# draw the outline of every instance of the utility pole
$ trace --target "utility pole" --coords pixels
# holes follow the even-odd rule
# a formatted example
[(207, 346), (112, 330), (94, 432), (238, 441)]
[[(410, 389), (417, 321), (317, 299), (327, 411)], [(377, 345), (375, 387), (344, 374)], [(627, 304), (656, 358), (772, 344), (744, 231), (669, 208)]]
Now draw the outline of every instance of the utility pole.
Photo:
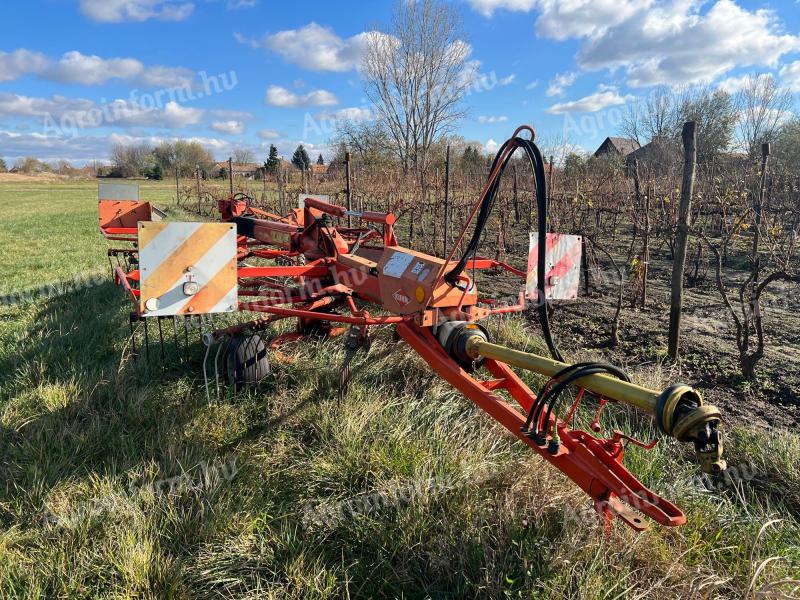
[(689, 231), (689, 222), (695, 177), (696, 161), (696, 124), (693, 120), (683, 124), (682, 137), (684, 152), (684, 167), (676, 237), (674, 261), (671, 282), (671, 298), (669, 332), (668, 349), (669, 356), (674, 360), (678, 359), (683, 293), (683, 282)]

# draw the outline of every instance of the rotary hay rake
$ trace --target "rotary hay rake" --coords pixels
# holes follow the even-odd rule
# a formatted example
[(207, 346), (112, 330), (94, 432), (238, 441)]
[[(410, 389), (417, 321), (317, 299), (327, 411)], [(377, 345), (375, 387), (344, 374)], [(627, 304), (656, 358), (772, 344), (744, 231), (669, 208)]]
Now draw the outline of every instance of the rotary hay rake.
[[(132, 322), (157, 319), (162, 342), (161, 319), (235, 312), (263, 313), (258, 318), (226, 328), (213, 328), (201, 335), (206, 347), (203, 369), (208, 389), (207, 361), (215, 344), (215, 380), (218, 391), (220, 352), (225, 380), (236, 386), (256, 383), (269, 373), (268, 348), (275, 349), (283, 342), (311, 335), (336, 335), (347, 330), (340, 393), (346, 390), (350, 361), (359, 348), (368, 346), (370, 327), (393, 325), (397, 338), (402, 339), (440, 376), (589, 494), (607, 529), (616, 517), (639, 532), (648, 526), (642, 514), (665, 526), (681, 526), (687, 519), (677, 507), (647, 488), (623, 465), (623, 454), (629, 442), (650, 450), (657, 442), (645, 443), (616, 430), (602, 438), (601, 414), (608, 403), (620, 402), (653, 416), (662, 434), (693, 444), (703, 472), (719, 475), (725, 468), (719, 431), (720, 413), (688, 385), (673, 385), (660, 392), (638, 386), (620, 369), (607, 363), (565, 363), (553, 339), (548, 322), (548, 298), (574, 297), (574, 291), (559, 297), (565, 288), (577, 288), (580, 258), (556, 250), (564, 240), (549, 231), (544, 163), (530, 127), (523, 126), (498, 151), (487, 182), (447, 260), (399, 246), (393, 229), (397, 217), (390, 213), (348, 210), (317, 198), (306, 198), (286, 216), (278, 216), (251, 206), (246, 198), (232, 197), (219, 201), (220, 223), (165, 222), (156, 220), (150, 203), (101, 193), (100, 229), (108, 239), (129, 242), (132, 248), (108, 250), (115, 278), (133, 303)], [(478, 248), (499, 189), (500, 178), (516, 150), (524, 152), (536, 182), (537, 232), (532, 238), (528, 272), (478, 255)], [(525, 310), (526, 293), (521, 291), (517, 305), (503, 306), (478, 294), (474, 272), (490, 269), (527, 281), (527, 299), (534, 300), (551, 358), (495, 345), (480, 320)], [(575, 411), (587, 395), (596, 399), (596, 411), (589, 432), (572, 427)], [(277, 336), (267, 345), (258, 334), (281, 319), (297, 319), (297, 331)], [(549, 378), (536, 395), (510, 367), (529, 370)], [(569, 387), (578, 391), (565, 412), (560, 402)], [(343, 219), (361, 221), (358, 227), (338, 225)], [(459, 260), (453, 257), (460, 246), (466, 248)]]

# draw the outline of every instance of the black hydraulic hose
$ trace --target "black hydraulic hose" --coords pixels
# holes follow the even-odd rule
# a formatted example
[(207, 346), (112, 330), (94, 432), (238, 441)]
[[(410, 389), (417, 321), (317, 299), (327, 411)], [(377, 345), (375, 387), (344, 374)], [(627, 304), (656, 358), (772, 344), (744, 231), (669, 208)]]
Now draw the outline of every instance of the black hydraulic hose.
[[(603, 373), (615, 376), (625, 381), (629, 382), (630, 378), (625, 372), (615, 366), (604, 363), (592, 363), (584, 365), (577, 369), (573, 370), (549, 389), (539, 406), (540, 405), (539, 416), (546, 402), (548, 408), (544, 418), (544, 434), (546, 437), (546, 431), (554, 408), (566, 387), (578, 379), (590, 375)], [(534, 435), (538, 437), (539, 431), (539, 421), (538, 416), (534, 422)]]
[(522, 431), (525, 433), (529, 432), (535, 413), (540, 412), (540, 408), (551, 385), (555, 384), (563, 376), (576, 369), (592, 364), (588, 362), (582, 362), (573, 364), (562, 369), (554, 374), (545, 384), (540, 391), (529, 411), (524, 425)]
[(530, 164), (536, 186), (538, 242), (537, 265), (537, 309), (545, 341), (552, 357), (556, 360), (563, 362), (563, 358), (554, 341), (550, 327), (547, 300), (545, 294), (546, 272), (546, 248), (548, 217), (548, 203), (543, 156), (533, 140), (516, 137), (506, 141), (499, 149), (492, 164), (490, 173), (493, 173), (506, 149), (513, 146), (511, 151), (499, 166), (499, 171), (487, 191), (479, 211), (474, 232), (462, 257), (453, 269), (445, 275), (445, 280), (456, 286), (458, 276), (463, 272), (470, 257), (475, 255), (499, 190), (500, 181), (505, 170), (517, 148), (523, 148)]

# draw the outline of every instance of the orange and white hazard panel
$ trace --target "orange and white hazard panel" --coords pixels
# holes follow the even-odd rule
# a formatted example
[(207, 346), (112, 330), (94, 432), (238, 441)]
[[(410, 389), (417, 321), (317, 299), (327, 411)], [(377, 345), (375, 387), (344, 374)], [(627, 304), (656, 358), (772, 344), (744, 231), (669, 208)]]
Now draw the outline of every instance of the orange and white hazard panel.
[[(547, 299), (556, 300), (568, 300), (577, 298), (579, 285), (582, 248), (582, 236), (548, 233), (546, 236), (546, 258), (545, 295)], [(538, 246), (538, 232), (531, 232), (526, 283), (526, 298), (533, 301), (537, 300)]]
[(165, 222), (139, 222), (138, 229), (140, 280), (140, 313), (146, 317), (232, 312), (238, 310), (237, 260), (236, 233), (235, 225), (227, 223)]

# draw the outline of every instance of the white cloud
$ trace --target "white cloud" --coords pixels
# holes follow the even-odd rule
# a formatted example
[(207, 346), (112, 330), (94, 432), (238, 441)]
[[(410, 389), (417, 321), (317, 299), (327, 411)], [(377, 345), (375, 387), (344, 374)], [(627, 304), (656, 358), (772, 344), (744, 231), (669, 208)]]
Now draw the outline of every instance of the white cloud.
[(483, 146), (484, 151), (490, 153), (496, 153), (499, 148), (500, 148), (500, 144), (493, 139), (489, 139)]
[(280, 138), (280, 134), (277, 130), (271, 129), (263, 129), (257, 132), (258, 137), (264, 140), (272, 140)]
[(9, 53), (0, 51), (0, 82), (13, 80), (25, 74), (32, 73), (38, 73), (46, 69), (49, 61), (45, 55), (24, 49), (19, 49)]
[(236, 10), (255, 7), (258, 3), (258, 0), (228, 0), (227, 7), (230, 10)]
[[(116, 100), (109, 105), (109, 113), (114, 117), (106, 124), (130, 127), (148, 127), (168, 129), (178, 129), (199, 123), (204, 113), (201, 109), (183, 106), (173, 101), (168, 102), (162, 110), (147, 110), (126, 100)], [(97, 126), (103, 126), (106, 122), (102, 122)]]
[(42, 160), (58, 160), (62, 159), (77, 163), (107, 156), (110, 149), (107, 136), (87, 137), (82, 137), (78, 139), (69, 139), (46, 136), (40, 133), (19, 133), (0, 130), (0, 144), (4, 156), (11, 160), (27, 156), (35, 156)]
[(56, 61), (42, 54), (24, 49), (19, 49), (9, 53), (0, 52), (0, 81), (10, 81), (27, 74), (33, 74), (42, 79), (68, 84), (91, 85), (102, 85), (113, 79), (120, 79), (133, 82), (147, 87), (170, 88), (189, 88), (195, 78), (194, 71), (181, 67), (151, 66), (146, 68), (139, 60), (131, 58), (105, 58), (95, 55), (85, 55), (78, 51), (69, 51)]
[[(558, 40), (564, 40), (575, 37), (588, 37), (597, 35), (629, 19), (652, 4), (654, 0), (539, 0), (538, 7), (540, 14), (535, 24), (536, 32), (541, 36)], [(674, 0), (678, 3), (693, 0)]]
[(149, 87), (160, 88), (182, 88), (187, 89), (191, 88), (195, 79), (195, 73), (190, 69), (178, 67), (152, 66), (144, 70), (138, 80), (142, 84)]
[(254, 118), (253, 112), (237, 110), (219, 109), (210, 111), (212, 114), (217, 117), (228, 120), (235, 120), (246, 121)]
[(346, 39), (341, 38), (331, 29), (312, 22), (302, 28), (282, 31), (266, 36), (259, 40), (250, 39), (238, 33), (234, 34), (237, 40), (252, 47), (263, 47), (279, 54), (288, 62), (310, 70), (343, 72), (358, 68), (368, 33), (361, 33)]
[(561, 114), (575, 112), (595, 112), (611, 106), (620, 105), (634, 99), (631, 95), (621, 96), (616, 89), (606, 86), (602, 86), (594, 93), (574, 101), (554, 104), (545, 111), (550, 114)]
[(232, 147), (230, 142), (218, 138), (198, 137), (176, 137), (172, 136), (168, 137), (156, 136), (133, 136), (118, 134), (111, 134), (108, 138), (112, 145), (119, 144), (127, 145), (145, 143), (155, 146), (165, 142), (185, 141), (188, 142), (197, 142), (213, 151), (229, 150)]
[(578, 51), (577, 62), (583, 69), (592, 70), (625, 68), (629, 85), (640, 87), (662, 84), (678, 85), (708, 82), (737, 67), (774, 66), (783, 54), (800, 49), (800, 38), (782, 32), (773, 12), (762, 9), (751, 12), (738, 6), (733, 0), (717, 0), (704, 14), (700, 11), (704, 4), (691, 0), (663, 1), (651, 4), (647, 10), (636, 10), (621, 21), (596, 31)]
[(62, 58), (54, 65), (48, 68), (45, 74), (45, 78), (64, 83), (70, 83), (86, 85), (93, 85), (102, 84), (113, 78), (131, 79), (142, 74), (144, 70), (142, 63), (134, 59), (121, 58), (103, 59), (95, 55), (84, 55), (77, 51), (71, 51), (64, 54)]
[(528, 12), (537, 4), (537, 0), (467, 0), (473, 9), (487, 17), (491, 17), (496, 10), (504, 9), (509, 11)]
[(266, 102), (271, 105), (285, 108), (319, 106), (329, 106), (337, 104), (338, 100), (335, 95), (328, 91), (324, 90), (314, 90), (304, 95), (298, 95), (283, 87), (273, 85), (268, 88), (266, 95)]
[(226, 121), (217, 121), (212, 123), (211, 128), (219, 132), (231, 135), (238, 135), (243, 133), (245, 128), (243, 123), (241, 121), (231, 120)]
[(513, 83), (517, 76), (513, 73), (501, 79), (498, 81), (498, 85), (503, 86), (509, 85), (509, 84)]
[(717, 85), (718, 89), (729, 94), (733, 94), (743, 89), (747, 82), (749, 77), (748, 74), (736, 77), (730, 77), (720, 81)]
[(194, 4), (190, 2), (167, 0), (80, 0), (81, 11), (92, 20), (100, 22), (139, 22), (154, 19), (172, 21), (178, 21), (186, 19), (192, 12), (194, 8)]
[(493, 124), (507, 121), (507, 116), (479, 116), (477, 119), (478, 123), (483, 124)]
[(800, 92), (800, 60), (788, 64), (782, 67), (779, 72), (782, 84), (787, 87), (793, 92)]
[(169, 102), (161, 109), (146, 109), (128, 100), (119, 99), (100, 105), (89, 99), (54, 96), (50, 99), (24, 96), (10, 93), (0, 93), (0, 116), (22, 118), (42, 118), (46, 131), (50, 128), (54, 128), (66, 135), (73, 134), (78, 129), (89, 129), (108, 126), (129, 127), (151, 127), (169, 129), (178, 129), (199, 123), (204, 113), (201, 109), (183, 106), (173, 101)]
[[(767, 9), (750, 10), (739, 6), (734, 0), (468, 0), (474, 9), (489, 17), (497, 10), (538, 11), (535, 28), (538, 35), (555, 40), (582, 39), (576, 62), (583, 70), (624, 69), (628, 84), (635, 87), (708, 83), (739, 67), (775, 67), (783, 55), (800, 50), (800, 37), (785, 32), (774, 11)], [(793, 83), (792, 71), (787, 79)]]
[(525, 86), (526, 91), (527, 90), (532, 90), (538, 87), (539, 83), (539, 80), (534, 80)]
[(72, 99), (57, 95), (50, 99), (26, 96), (5, 92), (0, 92), (0, 117), (41, 117), (49, 113), (57, 118), (64, 113), (78, 111), (88, 111), (96, 105), (93, 101), (85, 99)]
[(574, 83), (578, 77), (578, 72), (565, 72), (556, 75), (553, 80), (551, 80), (546, 91), (546, 95), (550, 97), (555, 96), (561, 96), (565, 94), (566, 89)]
[(336, 120), (348, 120), (356, 122), (363, 121), (367, 121), (373, 119), (374, 115), (370, 109), (365, 107), (350, 107), (340, 109), (332, 113), (320, 113), (319, 118), (332, 118)]
[(48, 136), (41, 133), (20, 133), (0, 130), (0, 145), (4, 156), (12, 160), (26, 156), (35, 156), (43, 160), (67, 160), (76, 165), (97, 160), (104, 163), (108, 158), (112, 147), (117, 143), (127, 145), (145, 143), (155, 146), (165, 141), (173, 142), (179, 140), (198, 142), (213, 152), (218, 159), (225, 158), (231, 154), (233, 147), (231, 143), (223, 139), (205, 137), (143, 136), (136, 136), (113, 133), (109, 135), (92, 135), (72, 137), (60, 137)]

